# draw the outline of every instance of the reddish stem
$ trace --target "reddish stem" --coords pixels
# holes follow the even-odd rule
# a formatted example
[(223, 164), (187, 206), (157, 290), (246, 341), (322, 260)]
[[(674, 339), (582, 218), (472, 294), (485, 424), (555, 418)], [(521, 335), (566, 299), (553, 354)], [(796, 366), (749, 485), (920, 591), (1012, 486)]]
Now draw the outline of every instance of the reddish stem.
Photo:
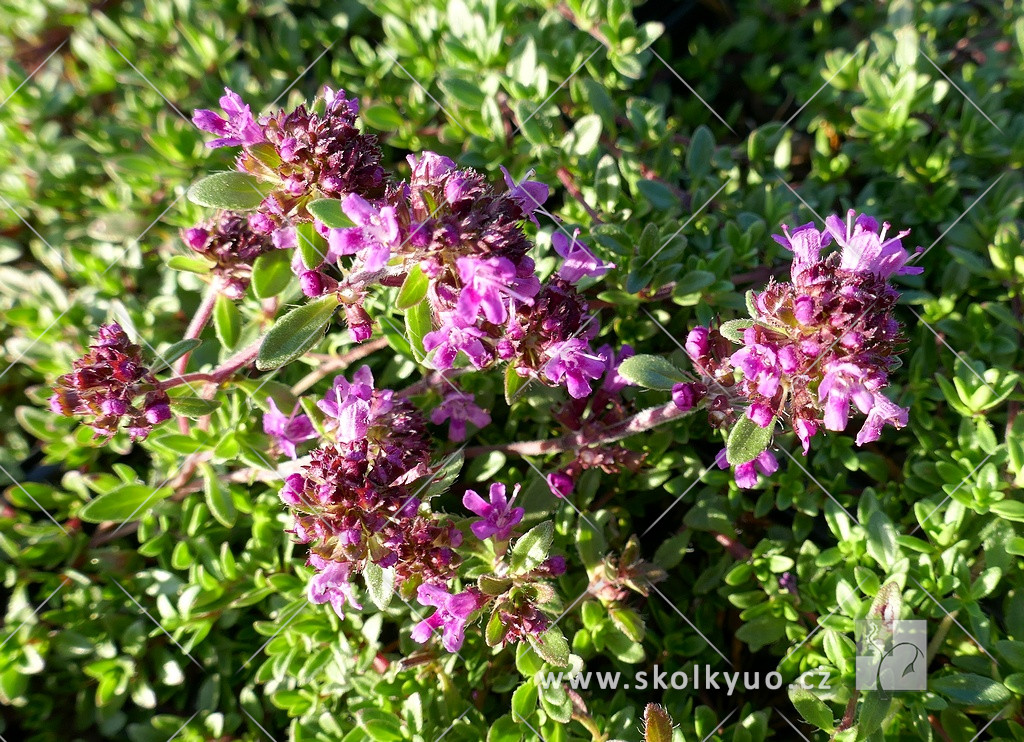
[(495, 445), (470, 447), (465, 450), (465, 457), (469, 458), (494, 451), (499, 451), (527, 456), (543, 455), (608, 443), (620, 440), (682, 417), (695, 411), (704, 405), (699, 405), (689, 410), (682, 410), (671, 401), (661, 406), (647, 409), (627, 419), (598, 431), (585, 431), (575, 432), (553, 439), (519, 442)]

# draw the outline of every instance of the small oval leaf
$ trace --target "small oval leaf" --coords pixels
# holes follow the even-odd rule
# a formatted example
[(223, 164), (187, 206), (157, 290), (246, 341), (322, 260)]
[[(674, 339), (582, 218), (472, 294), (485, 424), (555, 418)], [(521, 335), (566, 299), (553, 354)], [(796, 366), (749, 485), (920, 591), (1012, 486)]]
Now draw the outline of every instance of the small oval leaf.
[(337, 297), (332, 293), (291, 310), (277, 321), (264, 338), (257, 357), (256, 365), (261, 370), (271, 370), (284, 365), (300, 357), (317, 343), (321, 339), (339, 304)]
[(337, 199), (324, 198), (315, 200), (308, 204), (306, 208), (313, 217), (329, 228), (343, 228), (356, 226), (355, 224), (341, 209), (341, 201)]
[(632, 383), (650, 389), (671, 390), (675, 384), (687, 381), (686, 375), (667, 360), (659, 356), (647, 355), (637, 355), (623, 361), (618, 368), (618, 373)]
[(124, 521), (130, 518), (141, 516), (145, 510), (174, 493), (170, 488), (156, 488), (142, 484), (130, 484), (107, 492), (88, 502), (78, 513), (78, 517), (85, 521), (95, 523), (106, 521)]
[(744, 415), (735, 425), (729, 435), (726, 448), (727, 461), (734, 466), (749, 462), (766, 450), (771, 441), (775, 425), (775, 417), (767, 427), (762, 427), (748, 417)]
[(275, 184), (246, 173), (234, 171), (227, 171), (210, 175), (193, 184), (188, 191), (188, 196), (191, 201), (201, 206), (224, 209), (241, 210), (255, 209), (274, 188)]

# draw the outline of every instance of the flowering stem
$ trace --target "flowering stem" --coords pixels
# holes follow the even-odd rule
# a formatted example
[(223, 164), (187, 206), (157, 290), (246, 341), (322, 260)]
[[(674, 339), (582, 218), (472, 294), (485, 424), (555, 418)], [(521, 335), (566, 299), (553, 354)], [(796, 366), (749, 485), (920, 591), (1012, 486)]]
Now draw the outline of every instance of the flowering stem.
[[(183, 339), (197, 339), (211, 318), (215, 304), (220, 292), (220, 286), (219, 281), (215, 280), (209, 284), (201, 302), (186, 330)], [(174, 364), (175, 374), (182, 375), (187, 367), (190, 353), (184, 353)]]
[(558, 169), (557, 176), (559, 180), (574, 199), (578, 202), (591, 218), (595, 224), (602, 224), (603, 222), (598, 212), (586, 202), (580, 189), (567, 169), (563, 167)]
[(262, 339), (261, 338), (227, 359), (224, 363), (209, 372), (194, 372), (173, 377), (162, 382), (160, 386), (163, 390), (194, 382), (204, 382), (221, 383), (236, 372), (253, 362), (257, 356)]
[(703, 407), (702, 403), (688, 410), (682, 410), (672, 401), (658, 407), (650, 408), (620, 422), (596, 431), (581, 431), (568, 434), (558, 438), (484, 446), (469, 447), (465, 451), (465, 457), (469, 458), (494, 451), (499, 451), (527, 456), (555, 453), (617, 441), (683, 417)]

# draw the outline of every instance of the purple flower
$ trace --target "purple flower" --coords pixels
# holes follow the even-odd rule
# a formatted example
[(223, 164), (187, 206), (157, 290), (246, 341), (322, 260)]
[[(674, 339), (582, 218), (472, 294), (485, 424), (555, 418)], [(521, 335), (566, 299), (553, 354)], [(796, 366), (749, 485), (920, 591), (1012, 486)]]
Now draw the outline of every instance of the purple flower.
[(901, 239), (908, 234), (909, 230), (902, 231), (887, 240), (886, 235), (891, 225), (884, 222), (880, 233), (876, 234), (878, 227), (877, 221), (866, 215), (857, 215), (854, 209), (848, 211), (846, 224), (836, 215), (831, 215), (826, 219), (827, 231), (842, 249), (840, 267), (851, 272), (873, 273), (886, 280), (893, 275), (921, 274), (923, 268), (906, 265), (910, 255), (902, 247)]
[(307, 485), (305, 478), (300, 473), (295, 473), (288, 476), (285, 480), (279, 492), (279, 496), (283, 503), (291, 507), (296, 507), (303, 503), (302, 495)]
[(443, 176), (456, 168), (455, 162), (449, 158), (430, 151), (424, 151), (418, 156), (410, 154), (406, 157), (411, 169), (410, 183), (414, 186), (430, 186), (440, 181)]
[(544, 183), (527, 179), (532, 172), (527, 174), (521, 182), (517, 184), (504, 166), (500, 166), (505, 182), (509, 189), (509, 194), (520, 207), (525, 216), (538, 225), (540, 225), (533, 212), (542, 206), (549, 194), (549, 187)]
[(741, 369), (747, 379), (756, 384), (758, 393), (766, 397), (772, 397), (778, 390), (781, 378), (781, 372), (775, 350), (770, 346), (755, 342), (755, 335), (751, 332), (755, 328), (748, 328), (744, 333), (744, 341), (747, 346), (732, 354), (731, 362)]
[(810, 443), (811, 438), (816, 434), (818, 427), (818, 423), (812, 420), (800, 417), (795, 417), (793, 423), (793, 428), (802, 445), (805, 456), (809, 453)]
[(695, 361), (700, 359), (708, 353), (709, 349), (709, 343), (710, 331), (707, 327), (697, 326), (689, 332), (685, 345), (686, 352)]
[(296, 458), (296, 444), (316, 438), (317, 434), (308, 416), (304, 414), (295, 414), (299, 409), (297, 402), (291, 416), (286, 416), (280, 411), (272, 397), (267, 397), (269, 411), (263, 414), (263, 429), (265, 433), (273, 437), (284, 453), (292, 459)]
[(349, 228), (331, 229), (328, 235), (329, 248), (333, 255), (358, 254), (363, 263), (362, 269), (371, 272), (381, 270), (390, 259), (392, 250), (400, 246), (400, 228), (394, 207), (386, 205), (378, 208), (357, 194), (351, 193), (343, 200), (341, 207), (344, 213), (359, 226)]
[(572, 477), (564, 472), (557, 471), (547, 475), (546, 480), (550, 490), (557, 498), (563, 498), (571, 494), (574, 488), (574, 482)]
[(760, 427), (765, 428), (769, 426), (775, 418), (775, 410), (767, 404), (760, 402), (756, 402), (751, 404), (747, 411), (747, 416)]
[(604, 372), (606, 363), (604, 358), (593, 354), (587, 342), (580, 338), (571, 338), (567, 340), (555, 343), (546, 350), (547, 361), (542, 369), (545, 376), (554, 383), (565, 383), (570, 396), (577, 399), (584, 398), (591, 393), (590, 380), (600, 378)]
[(417, 624), (411, 632), (412, 640), (424, 644), (437, 629), (442, 629), (442, 643), (447, 651), (456, 652), (462, 647), (465, 637), (465, 628), (470, 616), (480, 606), (480, 597), (471, 589), (452, 596), (445, 588), (423, 583), (417, 590), (417, 597), (420, 604), (438, 609), (431, 616)]
[(525, 510), (521, 507), (511, 507), (520, 490), (520, 484), (515, 484), (511, 499), (506, 499), (506, 486), (501, 483), (492, 483), (489, 491), (490, 503), (486, 501), (473, 490), (467, 490), (463, 498), (463, 505), (483, 519), (471, 524), (471, 530), (481, 541), (493, 535), (498, 542), (509, 539), (512, 529), (522, 520)]
[(824, 424), (828, 430), (843, 431), (847, 424), (851, 399), (862, 413), (867, 413), (871, 410), (874, 400), (874, 395), (865, 384), (871, 382), (869, 372), (858, 364), (848, 361), (828, 362), (824, 368), (825, 372), (818, 391), (820, 400), (824, 402)]
[(605, 264), (596, 257), (586, 244), (576, 238), (579, 233), (578, 229), (573, 232), (572, 241), (560, 231), (554, 233), (551, 239), (552, 245), (557, 254), (564, 258), (565, 262), (559, 268), (558, 275), (573, 284), (584, 277), (600, 277), (607, 273), (610, 269), (615, 267), (614, 264)]
[(876, 392), (873, 404), (861, 429), (856, 439), (857, 446), (877, 440), (880, 436), (883, 425), (889, 424), (897, 428), (903, 428), (908, 422), (909, 409), (897, 406), (882, 394)]
[(673, 386), (672, 391), (672, 399), (677, 408), (685, 412), (690, 410), (707, 395), (707, 387), (701, 383), (678, 383)]
[[(337, 441), (348, 442), (360, 440), (366, 436), (370, 423), (372, 403), (374, 399), (373, 377), (370, 368), (364, 365), (354, 375), (351, 383), (342, 375), (335, 377), (332, 387), (317, 405), (328, 417), (335, 421)], [(390, 407), (390, 393), (380, 401), (383, 408), (375, 411), (382, 413)]]
[(635, 350), (628, 344), (622, 346), (617, 355), (609, 345), (602, 346), (597, 353), (606, 359), (606, 376), (602, 388), (613, 395), (631, 383), (618, 373), (619, 367), (623, 361), (635, 355)]
[(794, 256), (792, 271), (794, 276), (805, 268), (818, 262), (821, 248), (828, 245), (831, 240), (830, 234), (822, 234), (811, 222), (800, 226), (791, 234), (787, 225), (782, 225), (784, 236), (772, 235), (772, 239), (793, 252)]
[(314, 552), (310, 552), (309, 563), (319, 572), (311, 578), (308, 587), (308, 599), (315, 604), (322, 604), (329, 601), (333, 609), (339, 617), (344, 618), (343, 606), (347, 603), (357, 610), (363, 608), (356, 599), (349, 578), (353, 570), (353, 564), (349, 562), (325, 560)]
[(430, 418), (433, 423), (440, 424), (449, 419), (449, 438), (453, 441), (461, 441), (465, 439), (467, 430), (467, 421), (479, 428), (483, 428), (491, 422), (490, 414), (475, 404), (475, 400), (472, 394), (453, 390), (445, 396), (441, 403), (431, 412)]
[(436, 349), (433, 359), (433, 364), (437, 370), (445, 370), (451, 368), (459, 352), (464, 351), (475, 368), (482, 368), (490, 362), (491, 356), (481, 339), (488, 335), (471, 323), (464, 323), (456, 312), (442, 314), (442, 324), (438, 329), (426, 334), (423, 341), (425, 351), (429, 352)]
[(501, 257), (480, 258), (460, 257), (456, 261), (460, 278), (465, 284), (459, 297), (457, 311), (461, 319), (467, 323), (474, 323), (481, 310), (488, 321), (495, 324), (504, 323), (508, 317), (507, 300), (514, 300), (529, 306), (539, 289), (539, 284), (518, 277), (515, 264), (507, 258)]
[(242, 146), (246, 147), (266, 141), (262, 128), (257, 124), (248, 106), (237, 93), (225, 87), (225, 94), (220, 100), (221, 107), (227, 115), (226, 119), (210, 110), (197, 110), (193, 117), (193, 123), (200, 129), (214, 134), (221, 138), (209, 142), (207, 146), (211, 148), (230, 146)]
[[(736, 466), (734, 473), (735, 481), (740, 488), (749, 489), (757, 485), (758, 473), (769, 476), (778, 470), (778, 463), (771, 451), (765, 450), (752, 460)], [(720, 469), (730, 468), (726, 456), (726, 450), (722, 449), (716, 457), (716, 463)]]

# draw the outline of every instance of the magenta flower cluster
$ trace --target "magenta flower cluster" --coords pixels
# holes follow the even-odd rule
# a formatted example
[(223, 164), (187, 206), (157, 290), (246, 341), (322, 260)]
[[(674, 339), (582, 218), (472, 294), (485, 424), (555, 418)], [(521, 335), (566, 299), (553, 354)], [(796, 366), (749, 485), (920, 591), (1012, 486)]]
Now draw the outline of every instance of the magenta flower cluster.
[(186, 245), (200, 255), (214, 262), (211, 272), (221, 281), (221, 292), (231, 299), (240, 299), (249, 285), (253, 262), (261, 255), (275, 249), (273, 237), (274, 225), (265, 215), (258, 213), (248, 215), (227, 211), (192, 228), (182, 230), (182, 238)]
[[(210, 146), (241, 146), (237, 168), (277, 184), (244, 227), (258, 235), (248, 240), (237, 238), (216, 258), (237, 274), (245, 274), (237, 265), (251, 262), (238, 247), (269, 238), (275, 247), (294, 250), (292, 264), (305, 294), (312, 297), (334, 293), (345, 306), (345, 316), (354, 339), (361, 342), (372, 336), (372, 319), (362, 306), (368, 290), (373, 284), (396, 285), (414, 274), (428, 282), (427, 297), (434, 329), (422, 340), (434, 366), (442, 371), (464, 362), (479, 370), (500, 362), (510, 363), (518, 375), (565, 387), (573, 398), (587, 397), (606, 363), (588, 344), (598, 329), (574, 283), (602, 275), (613, 266), (603, 263), (577, 235), (555, 232), (551, 247), (563, 261), (555, 275), (543, 285), (536, 274), (532, 241), (523, 233), (523, 221), (533, 220), (550, 192), (545, 184), (525, 179), (517, 183), (504, 169), (505, 189), (496, 189), (474, 170), (459, 168), (451, 159), (428, 151), (408, 158), (411, 175), (401, 183), (390, 178), (380, 165), (380, 150), (375, 138), (360, 134), (354, 126), (359, 104), (328, 88), (323, 93), (324, 114), (311, 113), (304, 105), (289, 113), (256, 117), (238, 95), (228, 90), (221, 103), (225, 115), (203, 110), (196, 113), (195, 124), (219, 137)], [(314, 221), (315, 234), (325, 242), (322, 250), (301, 250), (297, 225), (312, 219), (306, 208), (313, 199), (337, 199), (341, 211), (352, 226), (332, 227)], [(216, 231), (207, 225), (185, 232), (185, 238), (195, 249), (211, 251), (204, 236)], [(471, 410), (452, 410), (452, 434), (457, 437)]]
[[(307, 563), (315, 570), (307, 588), (310, 601), (329, 604), (342, 616), (346, 607), (361, 608), (353, 580), (371, 566), (393, 572), (393, 586), (406, 599), (436, 610), (413, 627), (411, 638), (422, 643), (438, 632), (445, 648), (457, 652), (464, 640), (466, 626), (480, 616), (488, 606), (499, 606), (505, 641), (517, 641), (541, 632), (550, 624), (537, 596), (547, 604), (554, 596), (544, 581), (564, 572), (564, 559), (554, 557), (496, 591), (486, 593), (473, 585), (457, 592), (458, 549), (464, 537), (448, 517), (432, 512), (429, 503), (421, 499), (424, 481), (436, 475), (424, 417), (411, 403), (387, 389), (376, 389), (370, 368), (364, 365), (350, 379), (339, 375), (317, 406), (324, 417), (320, 427), (327, 438), (313, 450), (299, 472), (288, 476), (279, 495), (293, 513), (292, 532), (297, 542), (311, 544)], [(476, 539), (496, 541), (503, 555), (525, 510), (513, 504), (520, 487), (508, 499), (504, 484), (491, 484), (488, 501), (468, 490), (462, 502), (481, 518), (469, 526)], [(296, 411), (286, 416), (271, 399), (262, 422), (284, 453), (294, 457), (297, 444), (319, 437), (309, 417)]]
[[(823, 231), (808, 223), (791, 231), (787, 228), (773, 238), (794, 254), (790, 282), (771, 282), (762, 292), (753, 294), (751, 320), (728, 323), (720, 329), (697, 327), (688, 336), (685, 347), (708, 390), (711, 422), (721, 427), (734, 423), (737, 408), (760, 427), (774, 426), (777, 420), (787, 420), (807, 453), (813, 436), (822, 428), (837, 432), (846, 429), (853, 407), (867, 416), (855, 440), (859, 446), (878, 439), (884, 424), (899, 428), (907, 424), (908, 410), (895, 404), (882, 393), (898, 360), (902, 340), (899, 325), (892, 312), (899, 295), (888, 281), (894, 275), (918, 273), (921, 269), (907, 265), (910, 256), (901, 244), (906, 231), (888, 237), (890, 226), (850, 210), (845, 222), (837, 216), (829, 216)], [(769, 451), (736, 470), (737, 483), (747, 488), (756, 482), (757, 473), (772, 474), (778, 466)], [(827, 253), (822, 252), (834, 240), (840, 250)], [(727, 331), (740, 343), (735, 350)]]
[[(424, 584), (444, 589), (454, 577), (459, 560), (455, 552), (463, 536), (448, 519), (431, 514), (428, 506), (417, 497), (416, 480), (434, 473), (425, 419), (409, 401), (396, 398), (390, 390), (375, 390), (371, 370), (364, 365), (350, 381), (339, 375), (319, 406), (326, 417), (324, 428), (331, 439), (315, 447), (301, 472), (288, 476), (280, 492), (282, 501), (294, 510), (293, 532), (297, 541), (310, 544), (309, 564), (317, 571), (309, 586), (309, 599), (316, 603), (329, 602), (341, 616), (344, 604), (355, 604), (351, 578), (364, 572), (369, 562), (383, 569), (394, 569), (394, 586), (409, 598)], [(281, 415), (273, 410), (264, 417), (265, 427), (276, 427)]]
[(74, 362), (72, 371), (58, 378), (49, 402), (51, 411), (66, 416), (83, 415), (98, 437), (112, 437), (123, 423), (132, 439), (144, 439), (153, 427), (171, 417), (169, 397), (146, 366), (139, 346), (132, 343), (119, 324), (114, 323), (101, 326), (90, 350)]
[[(291, 111), (256, 117), (237, 93), (227, 89), (220, 102), (224, 115), (208, 110), (198, 110), (192, 118), (197, 127), (219, 137), (209, 143), (210, 147), (242, 147), (236, 162), (238, 170), (281, 183), (265, 199), (259, 211), (281, 227), (291, 218), (308, 218), (305, 207), (311, 199), (322, 197), (342, 198), (351, 193), (371, 194), (383, 187), (386, 173), (380, 163), (382, 155), (376, 136), (360, 133), (356, 126), (359, 107), (357, 99), (345, 99), (344, 92), (325, 87), (321, 97), (310, 107), (302, 105)], [(323, 113), (314, 111), (322, 100)]]

